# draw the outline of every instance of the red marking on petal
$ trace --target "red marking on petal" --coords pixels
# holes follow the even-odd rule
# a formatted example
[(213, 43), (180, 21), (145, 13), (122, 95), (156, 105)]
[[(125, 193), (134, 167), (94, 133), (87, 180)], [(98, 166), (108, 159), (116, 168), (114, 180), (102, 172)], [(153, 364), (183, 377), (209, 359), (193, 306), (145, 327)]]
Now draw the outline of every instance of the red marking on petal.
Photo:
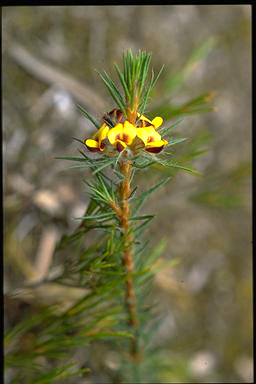
[(152, 124), (144, 120), (138, 120), (136, 125), (138, 126), (136, 127), (143, 127), (152, 126)]
[(146, 148), (147, 151), (153, 153), (157, 153), (161, 152), (164, 146), (164, 145), (160, 147), (152, 147)]
[(121, 138), (120, 134), (117, 134), (116, 136), (116, 140), (121, 140)]
[(123, 134), (123, 141), (126, 143), (130, 142), (129, 141), (129, 136), (127, 134)]
[(99, 152), (100, 150), (100, 148), (96, 148), (90, 147), (86, 145), (87, 149), (92, 152)]
[(153, 142), (155, 141), (153, 137), (151, 136), (147, 138), (149, 139), (147, 141), (148, 143)]
[(124, 148), (120, 142), (118, 142), (116, 146), (116, 148), (118, 152), (122, 152), (124, 149)]

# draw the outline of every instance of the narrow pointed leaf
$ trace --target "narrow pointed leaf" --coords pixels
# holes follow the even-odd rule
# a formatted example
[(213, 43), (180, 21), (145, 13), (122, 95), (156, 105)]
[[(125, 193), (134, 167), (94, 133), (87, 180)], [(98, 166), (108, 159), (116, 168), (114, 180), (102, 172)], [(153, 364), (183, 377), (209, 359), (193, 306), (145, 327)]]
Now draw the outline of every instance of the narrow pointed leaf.
[(81, 105), (77, 104), (78, 109), (83, 113), (81, 114), (84, 114), (87, 119), (91, 121), (96, 128), (99, 129), (100, 127), (100, 125), (94, 117), (90, 114), (89, 113), (89, 112), (84, 109)]

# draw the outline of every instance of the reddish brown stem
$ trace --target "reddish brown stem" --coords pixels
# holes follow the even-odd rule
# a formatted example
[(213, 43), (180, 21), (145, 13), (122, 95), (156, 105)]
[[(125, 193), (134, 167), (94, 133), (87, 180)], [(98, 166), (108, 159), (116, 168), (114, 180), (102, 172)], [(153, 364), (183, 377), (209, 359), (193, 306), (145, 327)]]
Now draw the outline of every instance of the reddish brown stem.
[(123, 265), (125, 266), (127, 274), (126, 277), (126, 304), (129, 316), (129, 324), (133, 329), (134, 338), (132, 339), (131, 350), (131, 355), (133, 359), (138, 359), (138, 350), (136, 337), (136, 333), (138, 325), (138, 320), (136, 310), (136, 299), (135, 292), (132, 275), (134, 268), (133, 264), (132, 245), (133, 240), (131, 232), (129, 226), (129, 204), (128, 200), (131, 192), (130, 185), (130, 179), (132, 166), (131, 161), (125, 158), (120, 165), (120, 169), (124, 177), (120, 190), (121, 203), (121, 207), (122, 213), (120, 217), (121, 227), (122, 225), (124, 236), (124, 242)]

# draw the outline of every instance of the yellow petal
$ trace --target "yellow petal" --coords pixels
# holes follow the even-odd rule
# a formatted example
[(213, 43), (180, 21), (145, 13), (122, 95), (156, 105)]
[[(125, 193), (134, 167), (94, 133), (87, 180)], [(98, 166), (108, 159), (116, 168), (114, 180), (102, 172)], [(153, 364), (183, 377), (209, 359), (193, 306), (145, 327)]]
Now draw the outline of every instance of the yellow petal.
[(161, 135), (157, 132), (156, 131), (154, 128), (155, 127), (149, 126), (151, 127), (145, 127), (145, 131), (147, 132), (148, 138), (148, 142), (153, 142), (161, 140)]
[(100, 149), (98, 141), (91, 139), (86, 139), (84, 142), (86, 146), (89, 150), (93, 152), (102, 150), (104, 149)]
[(126, 144), (130, 145), (136, 136), (137, 132), (136, 133), (136, 129), (129, 121), (125, 121), (124, 123), (123, 130), (123, 136), (122, 140), (126, 142)]
[[(99, 137), (100, 137), (100, 136), (105, 134), (105, 132), (108, 132), (109, 128), (106, 123), (103, 123), (101, 127), (99, 129), (97, 133)], [(105, 137), (107, 136), (106, 134)]]
[(117, 140), (116, 147), (116, 149), (119, 151), (117, 152), (121, 152), (127, 147), (126, 143), (120, 140)]
[(146, 128), (138, 128), (136, 129), (137, 135), (143, 142), (145, 146), (146, 145), (148, 140), (148, 134), (146, 130), (144, 129)]
[(167, 141), (165, 140), (159, 140), (157, 141), (148, 143), (145, 148), (148, 152), (155, 153), (159, 153), (164, 147), (167, 143)]
[(123, 124), (119, 123), (114, 128), (110, 129), (109, 130), (107, 135), (110, 143), (113, 145), (116, 141), (121, 139), (123, 134)]
[(163, 121), (162, 117), (157, 117), (159, 116), (155, 117), (152, 121), (153, 126), (154, 125), (156, 129), (162, 125)]
[(103, 124), (93, 136), (94, 137), (92, 138), (97, 140), (100, 136), (102, 132), (106, 126), (106, 125), (104, 122)]
[(105, 124), (103, 124), (101, 128), (99, 130), (98, 135), (99, 147), (101, 148), (103, 143), (102, 142), (107, 136), (109, 129), (109, 127)]

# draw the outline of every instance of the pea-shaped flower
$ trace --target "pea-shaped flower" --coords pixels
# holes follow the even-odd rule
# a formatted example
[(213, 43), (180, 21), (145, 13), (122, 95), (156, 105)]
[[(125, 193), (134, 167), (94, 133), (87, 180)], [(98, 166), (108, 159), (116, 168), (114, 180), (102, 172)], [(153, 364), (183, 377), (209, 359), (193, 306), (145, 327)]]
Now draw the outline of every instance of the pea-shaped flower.
[(141, 139), (145, 146), (145, 150), (152, 153), (159, 153), (164, 147), (164, 146), (168, 144), (167, 140), (161, 138), (161, 135), (157, 132), (153, 126), (149, 126), (141, 128), (137, 128), (137, 136)]
[(86, 139), (84, 142), (86, 146), (90, 151), (95, 152), (99, 151), (103, 151), (105, 147), (105, 143), (102, 141), (105, 140), (107, 137), (107, 133), (108, 135), (109, 128), (106, 123), (103, 123), (103, 124), (96, 133), (93, 137), (92, 139)]
[(133, 141), (136, 136), (136, 128), (130, 122), (126, 120), (123, 124), (121, 123), (118, 124), (113, 128), (108, 131), (108, 136), (109, 142), (113, 145), (115, 145), (117, 150), (120, 152), (124, 150), (127, 146), (131, 145)]

